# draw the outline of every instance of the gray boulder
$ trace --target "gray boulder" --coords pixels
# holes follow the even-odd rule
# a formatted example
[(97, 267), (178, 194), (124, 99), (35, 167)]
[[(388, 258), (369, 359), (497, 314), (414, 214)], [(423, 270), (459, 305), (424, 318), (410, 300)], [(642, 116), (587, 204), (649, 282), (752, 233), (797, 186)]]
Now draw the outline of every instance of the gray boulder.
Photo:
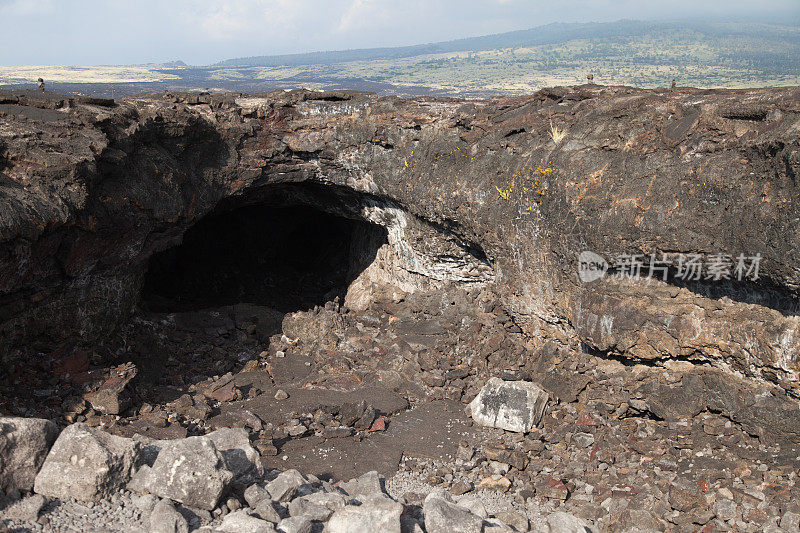
[(375, 471), (370, 471), (357, 478), (339, 484), (339, 488), (351, 497), (355, 498), (375, 495), (380, 494), (384, 494), (384, 479)]
[(549, 398), (546, 392), (533, 383), (521, 381), (505, 381), (495, 377), (489, 379), (476, 397), (467, 407), (468, 414), (480, 425), (516, 432), (526, 433), (538, 425), (542, 417)]
[(345, 496), (340, 493), (332, 492), (318, 492), (293, 499), (289, 505), (289, 513), (291, 517), (300, 516), (304, 516), (311, 520), (323, 522), (328, 520), (334, 512), (345, 507), (347, 500)]
[(34, 418), (0, 417), (0, 492), (6, 493), (14, 489), (28, 491), (33, 488), (35, 479), (47, 455), (58, 435), (58, 430), (55, 424), (48, 420)]
[(310, 533), (312, 529), (312, 521), (303, 516), (298, 516), (294, 517), (290, 517), (282, 520), (276, 528), (279, 533)]
[(257, 503), (253, 508), (254, 512), (261, 518), (275, 524), (279, 523), (281, 521), (282, 517), (277, 508), (281, 504), (276, 504), (269, 498), (264, 498)]
[(270, 494), (265, 488), (260, 485), (256, 484), (251, 484), (244, 492), (244, 497), (249, 506), (254, 507), (262, 500), (266, 499), (270, 499)]
[(1, 511), (0, 512), (0, 519), (16, 521), (36, 521), (42, 508), (46, 504), (46, 499), (41, 495), (36, 494), (17, 501)]
[(326, 533), (371, 533), (379, 531), (385, 533), (401, 533), (401, 516), (404, 506), (386, 497), (374, 497), (369, 499), (361, 505), (357, 506), (353, 505), (344, 507), (333, 514), (325, 526)]
[(189, 529), (188, 523), (184, 516), (176, 509), (170, 500), (164, 499), (157, 503), (150, 514), (149, 523), (149, 533), (188, 533)]
[(524, 533), (530, 530), (530, 523), (527, 517), (523, 514), (518, 512), (506, 510), (495, 513), (494, 518), (512, 527), (514, 531), (522, 532)]
[(264, 475), (264, 469), (258, 452), (250, 443), (248, 432), (245, 428), (222, 428), (206, 435), (214, 444), (223, 457), (227, 468), (233, 473), (235, 482), (248, 482), (255, 477)]
[(483, 526), (483, 519), (464, 508), (455, 504), (436, 493), (431, 493), (424, 501), (423, 509), (425, 529), (429, 533), (481, 533)]
[(176, 501), (188, 506), (206, 510), (213, 510), (233, 479), (233, 475), (227, 468), (222, 455), (211, 440), (203, 435), (174, 441), (171, 445), (163, 448), (147, 474), (139, 486), (158, 496)]
[(549, 533), (596, 533), (597, 529), (593, 527), (590, 523), (569, 513), (563, 512), (557, 512), (550, 514), (547, 518)]
[[(519, 531), (506, 524), (502, 520), (495, 518), (484, 519), (483, 528), (483, 533), (515, 533)], [(524, 533), (528, 531), (526, 528), (523, 532)]]
[(227, 533), (276, 533), (272, 524), (266, 521), (250, 515), (246, 510), (231, 512), (224, 518), (221, 524), (217, 529)]
[(136, 508), (140, 510), (144, 514), (149, 515), (153, 510), (160, 500), (157, 496), (150, 494), (143, 494), (139, 495), (134, 495), (131, 497), (131, 501)]
[(473, 493), (459, 497), (456, 502), (459, 506), (468, 510), (472, 513), (484, 519), (488, 517), (488, 513), (484, 503), (480, 496)]
[(141, 448), (140, 444), (132, 439), (111, 435), (101, 430), (78, 423), (67, 427), (61, 433), (47, 456), (41, 469), (35, 479), (34, 488), (36, 493), (55, 498), (73, 498), (85, 501), (98, 500), (108, 497), (126, 485), (137, 462)]
[(281, 473), (277, 477), (266, 485), (266, 489), (274, 501), (281, 502), (288, 502), (294, 497), (300, 487), (308, 483), (308, 479), (298, 471), (294, 469), (290, 469)]

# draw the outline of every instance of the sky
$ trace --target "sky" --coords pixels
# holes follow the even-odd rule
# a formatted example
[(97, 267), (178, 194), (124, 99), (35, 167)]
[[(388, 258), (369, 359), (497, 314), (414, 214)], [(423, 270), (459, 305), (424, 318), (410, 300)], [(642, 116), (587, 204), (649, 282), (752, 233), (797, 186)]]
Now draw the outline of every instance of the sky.
[(194, 65), (206, 65), (228, 58), (313, 51), (418, 44), (525, 29), (554, 22), (602, 22), (622, 19), (769, 20), (800, 25), (800, 0), (577, 0), (39, 0), (0, 0), (0, 65), (96, 65), (158, 63), (179, 59)]

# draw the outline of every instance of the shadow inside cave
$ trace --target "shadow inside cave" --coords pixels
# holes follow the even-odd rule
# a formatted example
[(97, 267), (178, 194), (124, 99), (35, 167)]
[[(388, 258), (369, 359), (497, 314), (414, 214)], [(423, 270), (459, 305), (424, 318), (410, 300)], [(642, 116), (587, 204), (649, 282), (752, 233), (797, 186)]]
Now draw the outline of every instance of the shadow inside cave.
[(246, 303), (267, 307), (285, 313), (312, 308), (338, 298), (343, 301), (348, 286), (374, 261), (377, 251), (386, 240), (386, 228), (360, 220), (346, 218), (303, 205), (287, 206), (249, 205), (229, 210), (214, 212), (200, 220), (185, 233), (182, 244), (156, 254), (151, 258), (142, 289), (142, 308), (157, 312), (183, 312)]

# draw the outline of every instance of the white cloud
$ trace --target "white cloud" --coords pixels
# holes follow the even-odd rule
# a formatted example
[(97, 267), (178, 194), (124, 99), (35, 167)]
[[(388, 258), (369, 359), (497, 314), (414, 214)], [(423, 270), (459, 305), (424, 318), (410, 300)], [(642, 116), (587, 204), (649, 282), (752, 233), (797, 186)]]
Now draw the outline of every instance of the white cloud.
[(305, 0), (230, 0), (225, 2), (202, 0), (185, 3), (184, 11), (188, 25), (200, 29), (206, 38), (217, 41), (236, 41), (255, 38), (266, 34), (284, 31), (295, 26), (309, 3)]
[(352, 0), (352, 1), (347, 9), (340, 19), (337, 30), (343, 32), (349, 31), (362, 25), (369, 14), (374, 5), (370, 0)]
[(52, 0), (0, 0), (0, 16), (25, 16), (42, 15), (50, 13), (56, 8)]

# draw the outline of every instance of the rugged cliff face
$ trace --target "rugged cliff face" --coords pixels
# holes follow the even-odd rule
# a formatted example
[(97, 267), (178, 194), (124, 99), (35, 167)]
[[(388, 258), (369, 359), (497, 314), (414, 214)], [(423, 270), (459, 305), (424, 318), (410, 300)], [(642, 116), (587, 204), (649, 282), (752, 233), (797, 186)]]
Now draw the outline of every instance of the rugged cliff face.
[[(745, 377), (774, 384), (794, 398), (800, 396), (797, 305), (800, 251), (800, 89), (794, 88), (739, 91), (663, 90), (585, 86), (544, 90), (528, 97), (482, 101), (383, 98), (357, 93), (278, 92), (260, 96), (210, 95), (157, 95), (111, 101), (42, 94), (0, 94), (0, 351), (15, 360), (66, 346), (91, 345), (112, 336), (144, 295), (179, 297), (184, 306), (223, 272), (251, 278), (255, 272), (270, 272), (273, 287), (295, 295), (299, 306), (338, 296), (355, 309), (375, 298), (402, 299), (404, 295), (452, 284), (484, 285), (497, 293), (516, 324), (543, 346), (548, 341), (605, 357), (658, 364), (677, 360), (714, 365)], [(205, 216), (240, 221), (219, 254), (257, 246), (240, 234), (276, 231), (272, 250), (237, 263), (168, 252), (193, 230), (192, 242), (226, 241), (223, 232), (201, 232)], [(590, 250), (608, 261), (606, 276), (587, 283), (579, 277), (579, 253)], [(165, 260), (208, 265), (179, 282), (158, 271)], [(342, 245), (313, 256), (303, 256), (302, 246), (325, 246), (314, 227), (328, 227)], [(304, 280), (329, 277), (335, 281), (300, 295)], [(321, 217), (312, 228), (297, 228), (310, 209)], [(292, 257), (296, 268), (280, 273), (281, 257)], [(665, 266), (648, 279), (651, 255)], [(704, 266), (698, 280), (686, 267), (691, 262)], [(268, 210), (264, 218), (248, 214), (247, 209)]]

